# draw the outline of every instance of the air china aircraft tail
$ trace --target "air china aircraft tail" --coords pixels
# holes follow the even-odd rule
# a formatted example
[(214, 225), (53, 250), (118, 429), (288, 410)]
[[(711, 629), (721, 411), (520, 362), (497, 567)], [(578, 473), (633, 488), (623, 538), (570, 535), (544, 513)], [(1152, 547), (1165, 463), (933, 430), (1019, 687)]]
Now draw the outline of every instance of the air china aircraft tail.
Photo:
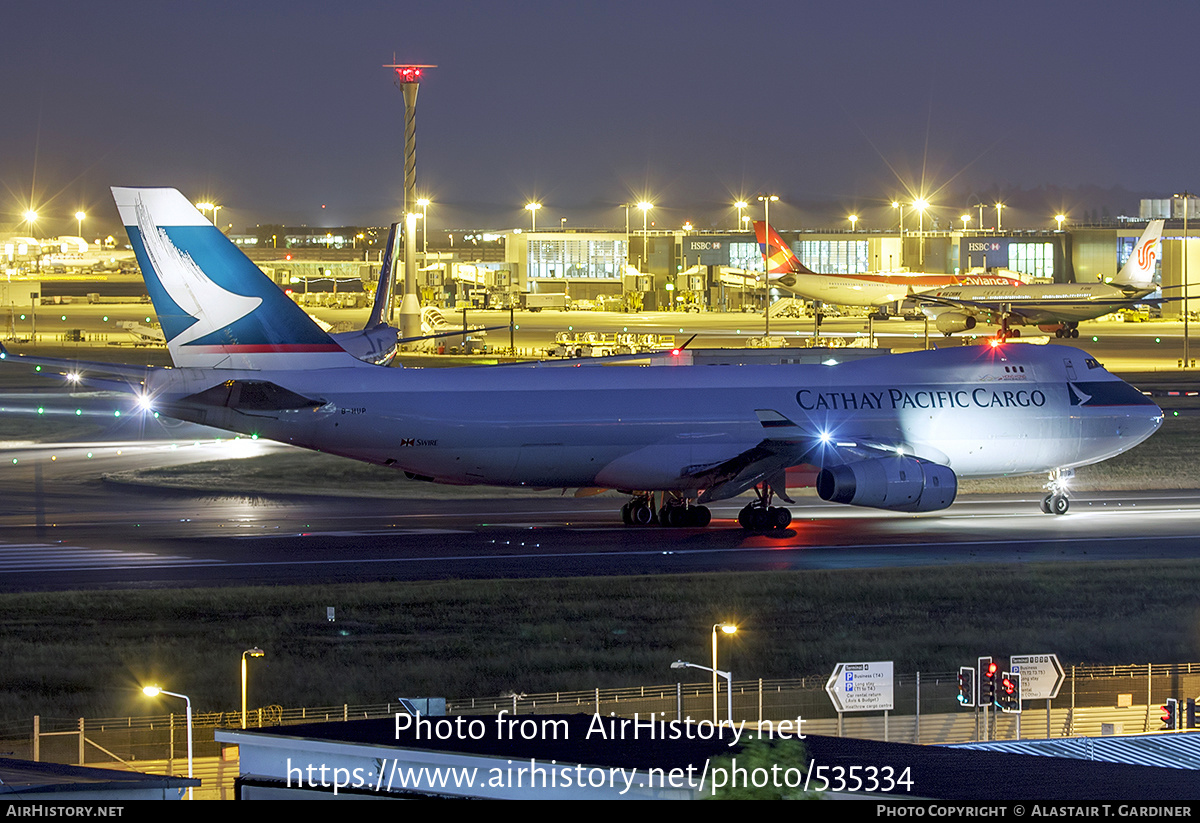
[(1164, 220), (1151, 220), (1125, 264), (1111, 283), (1116, 286), (1137, 289), (1154, 289), (1153, 277), (1159, 253), (1158, 246), (1164, 224)]
[(262, 370), (285, 370), (368, 365), (350, 355), (322, 330), (177, 190), (169, 188), (112, 188), (113, 195), (144, 276), (145, 282), (165, 335), (173, 363), (178, 367)]
[(754, 221), (754, 229), (761, 253), (767, 254), (768, 264), (768, 274), (785, 274), (790, 273), (815, 274), (811, 270), (804, 266), (774, 229), (769, 226), (763, 221)]

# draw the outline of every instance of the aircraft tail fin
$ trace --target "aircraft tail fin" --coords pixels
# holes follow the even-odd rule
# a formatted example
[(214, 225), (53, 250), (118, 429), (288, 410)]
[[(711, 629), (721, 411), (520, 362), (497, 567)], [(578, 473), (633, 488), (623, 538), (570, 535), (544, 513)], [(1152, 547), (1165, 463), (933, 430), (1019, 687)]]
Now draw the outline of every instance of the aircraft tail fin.
[(1112, 282), (1115, 286), (1126, 286), (1137, 289), (1146, 289), (1153, 288), (1153, 278), (1156, 262), (1159, 258), (1159, 243), (1164, 225), (1164, 220), (1151, 220), (1125, 264)]
[(367, 365), (349, 355), (181, 194), (172, 188), (112, 188), (113, 194), (167, 341), (172, 361), (178, 367), (272, 370)]
[(397, 237), (401, 223), (392, 223), (390, 228), (385, 251), (381, 264), (380, 277), (371, 311), (365, 327), (369, 329), (390, 321), (390, 310), (394, 292), (397, 242)]
[(760, 252), (767, 257), (768, 265), (768, 274), (785, 274), (789, 273), (806, 274), (815, 274), (811, 270), (804, 266), (774, 229), (762, 221), (753, 221), (754, 228)]

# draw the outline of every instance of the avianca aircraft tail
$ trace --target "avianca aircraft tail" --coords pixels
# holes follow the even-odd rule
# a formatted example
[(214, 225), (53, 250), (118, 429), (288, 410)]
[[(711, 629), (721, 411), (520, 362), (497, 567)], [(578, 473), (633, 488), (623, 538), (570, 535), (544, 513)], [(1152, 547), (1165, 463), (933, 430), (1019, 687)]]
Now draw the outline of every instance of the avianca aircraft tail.
[(259, 370), (296, 369), (368, 365), (350, 355), (322, 330), (177, 190), (169, 188), (112, 188), (113, 194), (167, 341), (172, 361), (178, 367), (192, 367)]
[(754, 228), (760, 252), (767, 256), (768, 264), (767, 275), (794, 273), (815, 274), (803, 265), (775, 230), (763, 221), (753, 221)]
[(1164, 225), (1164, 220), (1151, 220), (1125, 264), (1111, 283), (1116, 286), (1127, 287), (1135, 289), (1154, 289), (1153, 277), (1159, 252), (1158, 245)]

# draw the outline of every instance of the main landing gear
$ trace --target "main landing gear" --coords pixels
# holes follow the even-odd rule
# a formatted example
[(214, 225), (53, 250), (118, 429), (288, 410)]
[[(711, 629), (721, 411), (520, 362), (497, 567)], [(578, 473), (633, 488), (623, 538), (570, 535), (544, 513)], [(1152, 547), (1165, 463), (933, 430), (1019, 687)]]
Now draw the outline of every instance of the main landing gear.
[(1007, 315), (1002, 317), (1000, 327), (995, 336), (996, 340), (1002, 343), (1011, 338), (1019, 338), (1021, 333), (1019, 328), (1010, 328)]
[[(782, 531), (790, 525), (792, 517), (790, 511), (784, 507), (776, 507), (771, 505), (771, 500), (774, 492), (770, 486), (765, 483), (755, 489), (758, 499), (749, 504), (740, 511), (738, 517), (739, 524), (746, 530), (762, 532), (771, 531)], [(785, 495), (779, 495), (786, 500)]]
[(1057, 338), (1079, 338), (1078, 322), (1063, 323), (1059, 328), (1054, 331)]
[(623, 505), (621, 509), (622, 520), (626, 525), (637, 526), (645, 526), (657, 523), (663, 526), (679, 528), (685, 527), (700, 528), (707, 526), (711, 520), (711, 513), (707, 507), (694, 504), (686, 498), (677, 495), (665, 496), (661, 506), (656, 508), (654, 493), (639, 493), (629, 502)]
[(1073, 469), (1055, 469), (1050, 472), (1049, 480), (1044, 488), (1049, 492), (1042, 500), (1040, 506), (1043, 513), (1059, 515), (1065, 514), (1069, 509), (1068, 487), (1069, 481), (1074, 475)]

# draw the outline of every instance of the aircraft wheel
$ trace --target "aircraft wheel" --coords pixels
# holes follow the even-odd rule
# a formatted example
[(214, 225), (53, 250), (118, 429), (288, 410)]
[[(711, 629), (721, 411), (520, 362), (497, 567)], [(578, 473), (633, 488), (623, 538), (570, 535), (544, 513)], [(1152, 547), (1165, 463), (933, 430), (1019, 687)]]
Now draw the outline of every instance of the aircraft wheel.
[(1055, 330), (1055, 334), (1056, 338), (1060, 338), (1061, 339), (1064, 335), (1064, 330), (1060, 328)]
[(632, 503), (625, 503), (621, 508), (621, 517), (624, 524), (628, 526), (634, 525), (631, 514)]
[(1008, 334), (1009, 337), (1017, 338), (1021, 336), (1020, 329), (1011, 329)]
[(754, 510), (750, 506), (746, 506), (738, 513), (738, 521), (740, 526), (746, 530), (753, 530), (753, 522)]
[(1053, 495), (1051, 499), (1051, 506), (1052, 512), (1056, 515), (1062, 515), (1068, 512), (1069, 506), (1069, 499), (1064, 495)]
[(646, 526), (650, 524), (653, 520), (653, 515), (649, 507), (642, 503), (636, 503), (632, 505), (630, 513), (631, 520), (633, 525)]
[(1040, 502), (1040, 508), (1043, 513), (1048, 514), (1052, 513), (1052, 495), (1046, 495)]
[(711, 512), (706, 506), (695, 506), (690, 509), (692, 525), (696, 527), (701, 528), (708, 526), (711, 521)]
[(769, 517), (775, 530), (784, 530), (790, 525), (792, 518), (790, 510), (784, 507), (779, 507), (769, 510)]
[(1079, 331), (1077, 328), (1071, 330), (1070, 335), (1073, 338), (1078, 338), (1079, 336)]

